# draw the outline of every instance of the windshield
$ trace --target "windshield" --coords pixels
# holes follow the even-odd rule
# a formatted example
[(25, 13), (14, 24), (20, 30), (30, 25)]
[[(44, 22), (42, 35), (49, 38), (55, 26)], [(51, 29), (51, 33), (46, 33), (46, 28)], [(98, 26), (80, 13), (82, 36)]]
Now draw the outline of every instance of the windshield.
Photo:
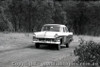
[(58, 26), (53, 25), (51, 26), (44, 26), (42, 29), (42, 31), (54, 31), (59, 32), (60, 27)]

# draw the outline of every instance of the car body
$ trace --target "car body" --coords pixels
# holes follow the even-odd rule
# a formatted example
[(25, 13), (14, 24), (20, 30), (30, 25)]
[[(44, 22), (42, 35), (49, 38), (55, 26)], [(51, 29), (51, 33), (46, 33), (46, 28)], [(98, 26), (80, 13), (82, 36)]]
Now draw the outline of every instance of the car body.
[(68, 31), (68, 29), (65, 25), (59, 24), (45, 24), (42, 28), (40, 32), (34, 32), (33, 37), (33, 41), (35, 44), (36, 48), (39, 48), (40, 46), (40, 44), (53, 45), (55, 45), (58, 50), (60, 49), (60, 45), (62, 45), (62, 44), (67, 46), (65, 47), (69, 47), (69, 43), (73, 40), (73, 33)]

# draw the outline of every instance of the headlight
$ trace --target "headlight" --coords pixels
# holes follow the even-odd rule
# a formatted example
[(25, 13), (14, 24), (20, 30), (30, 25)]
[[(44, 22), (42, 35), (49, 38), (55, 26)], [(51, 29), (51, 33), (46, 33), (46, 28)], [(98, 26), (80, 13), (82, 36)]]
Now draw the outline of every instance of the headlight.
[(60, 41), (60, 38), (57, 34), (54, 36), (55, 38), (54, 42), (55, 41)]
[(56, 38), (59, 36), (56, 34), (53, 36)]

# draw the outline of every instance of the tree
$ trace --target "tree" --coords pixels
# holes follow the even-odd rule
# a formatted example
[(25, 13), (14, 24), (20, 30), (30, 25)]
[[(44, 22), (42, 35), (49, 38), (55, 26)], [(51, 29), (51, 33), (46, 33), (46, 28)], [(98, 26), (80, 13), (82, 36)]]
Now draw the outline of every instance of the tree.
[(55, 8), (53, 19), (55, 23), (60, 24), (66, 24), (67, 22), (66, 12), (63, 10), (62, 5), (58, 2), (54, 2), (54, 10)]
[(6, 8), (5, 9), (2, 5), (0, 8), (1, 12), (1, 15), (3, 20), (7, 25), (9, 31), (13, 31), (13, 25), (12, 24), (8, 19), (5, 14)]
[(65, 10), (67, 14), (66, 14), (68, 19), (67, 20), (68, 23), (66, 24), (72, 28), (73, 29), (75, 34), (82, 34), (95, 35), (99, 35), (100, 33), (99, 27), (100, 23), (99, 24), (100, 20), (99, 21), (100, 17), (100, 2), (98, 1), (92, 2), (94, 1), (87, 1), (89, 2), (85, 1), (66, 1), (62, 2), (62, 3), (64, 11)]

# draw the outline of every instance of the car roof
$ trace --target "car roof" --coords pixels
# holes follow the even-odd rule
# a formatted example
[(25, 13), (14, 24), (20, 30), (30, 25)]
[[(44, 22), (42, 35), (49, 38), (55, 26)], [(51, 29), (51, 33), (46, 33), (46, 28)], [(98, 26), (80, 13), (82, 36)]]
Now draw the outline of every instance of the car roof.
[(62, 27), (67, 27), (65, 25), (61, 24), (46, 24), (43, 26), (47, 26), (54, 25), (55, 26), (56, 25)]

